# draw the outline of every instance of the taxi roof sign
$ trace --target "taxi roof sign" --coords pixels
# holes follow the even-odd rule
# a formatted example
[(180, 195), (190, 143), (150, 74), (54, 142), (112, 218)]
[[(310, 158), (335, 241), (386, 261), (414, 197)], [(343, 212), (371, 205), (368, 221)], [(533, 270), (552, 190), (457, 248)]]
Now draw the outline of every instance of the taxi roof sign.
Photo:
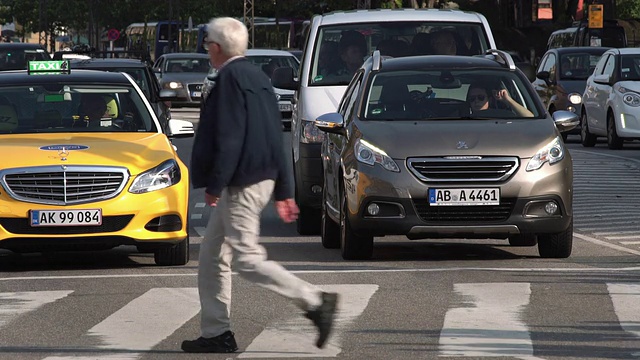
[(51, 60), (47, 61), (28, 61), (28, 74), (34, 74), (36, 73), (41, 74), (47, 73), (52, 74), (66, 74), (70, 73), (69, 60)]

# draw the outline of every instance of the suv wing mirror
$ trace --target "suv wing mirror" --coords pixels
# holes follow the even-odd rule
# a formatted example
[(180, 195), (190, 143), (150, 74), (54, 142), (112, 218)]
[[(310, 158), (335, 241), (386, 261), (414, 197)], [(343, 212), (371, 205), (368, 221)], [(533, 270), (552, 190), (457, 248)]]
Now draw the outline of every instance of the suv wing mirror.
[(272, 83), (273, 87), (282, 89), (291, 90), (297, 91), (299, 86), (299, 82), (294, 79), (294, 72), (293, 68), (289, 67), (282, 67), (275, 70), (272, 76)]

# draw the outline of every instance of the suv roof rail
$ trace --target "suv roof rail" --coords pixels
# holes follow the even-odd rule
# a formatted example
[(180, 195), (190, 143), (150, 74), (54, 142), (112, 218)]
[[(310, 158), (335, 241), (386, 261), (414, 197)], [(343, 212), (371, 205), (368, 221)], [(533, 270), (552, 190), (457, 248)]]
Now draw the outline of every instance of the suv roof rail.
[(372, 59), (373, 63), (372, 66), (372, 70), (377, 71), (381, 69), (382, 63), (382, 58), (381, 54), (379, 50), (375, 50), (372, 55)]
[(509, 67), (510, 70), (515, 70), (516, 68), (515, 62), (513, 60), (511, 56), (511, 55), (504, 51), (496, 49), (490, 49), (485, 52), (485, 56), (488, 55), (494, 56), (494, 60), (495, 60), (505, 66)]

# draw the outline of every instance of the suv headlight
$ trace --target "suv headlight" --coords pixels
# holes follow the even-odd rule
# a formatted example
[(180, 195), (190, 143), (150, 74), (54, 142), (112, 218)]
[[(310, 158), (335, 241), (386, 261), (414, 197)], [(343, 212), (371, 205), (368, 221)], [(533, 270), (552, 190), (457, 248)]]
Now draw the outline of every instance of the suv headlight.
[(163, 189), (178, 183), (181, 179), (181, 174), (179, 166), (175, 160), (170, 159), (153, 168), (138, 175), (134, 180), (129, 190), (129, 192), (137, 194), (145, 193)]
[(301, 137), (300, 141), (305, 144), (316, 143), (321, 143), (325, 137), (325, 133), (318, 129), (312, 121), (302, 120), (301, 123)]
[(619, 85), (615, 85), (614, 89), (622, 94), (622, 99), (624, 103), (630, 106), (636, 107), (640, 106), (640, 94), (632, 90), (631, 90)]
[(184, 88), (183, 84), (179, 82), (171, 81), (173, 82), (164, 83), (163, 87), (167, 89), (179, 89)]
[(556, 138), (537, 152), (529, 161), (526, 167), (526, 171), (532, 171), (540, 169), (544, 165), (547, 161), (550, 165), (560, 161), (564, 158), (565, 151), (563, 143), (560, 137), (556, 137)]
[(361, 162), (372, 166), (377, 163), (387, 170), (395, 172), (400, 172), (399, 168), (395, 161), (390, 157), (382, 150), (369, 143), (364, 140), (357, 140), (355, 147), (355, 152), (357, 160)]

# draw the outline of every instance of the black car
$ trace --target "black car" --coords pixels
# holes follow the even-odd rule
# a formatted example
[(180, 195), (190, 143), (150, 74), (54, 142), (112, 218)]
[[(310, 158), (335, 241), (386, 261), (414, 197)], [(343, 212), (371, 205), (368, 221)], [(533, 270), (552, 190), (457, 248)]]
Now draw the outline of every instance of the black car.
[[(532, 83), (535, 89), (549, 113), (553, 114), (556, 110), (567, 110), (575, 113), (580, 117), (582, 98), (585, 88), (587, 79), (591, 74), (601, 56), (608, 48), (604, 47), (565, 47), (548, 50), (543, 57), (536, 72), (536, 78)], [(568, 134), (580, 134), (580, 125), (571, 131), (562, 134), (565, 141)]]
[(141, 89), (151, 104), (164, 130), (165, 129), (171, 117), (170, 106), (170, 101), (176, 98), (176, 92), (172, 90), (161, 90), (156, 77), (149, 66), (145, 62), (135, 59), (111, 58), (93, 58), (89, 59), (72, 59), (70, 64), (71, 68), (77, 68), (99, 70), (113, 72), (124, 72), (130, 75)]
[(9, 70), (22, 70), (27, 69), (27, 61), (40, 61), (51, 60), (51, 56), (49, 54), (41, 45), (32, 43), (0, 43), (0, 71)]

